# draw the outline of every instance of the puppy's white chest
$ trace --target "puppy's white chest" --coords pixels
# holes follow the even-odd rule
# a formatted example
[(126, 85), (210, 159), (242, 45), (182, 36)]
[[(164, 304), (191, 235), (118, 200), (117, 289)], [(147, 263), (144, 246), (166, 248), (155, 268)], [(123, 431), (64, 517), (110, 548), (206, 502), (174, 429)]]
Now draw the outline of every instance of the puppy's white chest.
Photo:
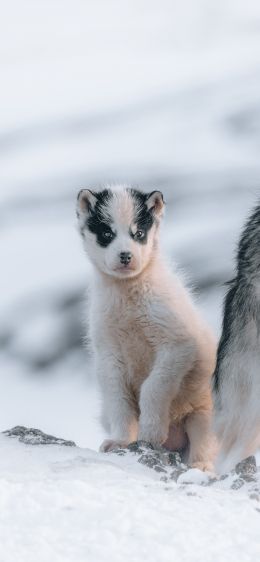
[(108, 306), (105, 320), (107, 327), (107, 335), (111, 342), (111, 346), (118, 351), (124, 364), (126, 377), (134, 388), (138, 390), (142, 382), (150, 372), (154, 359), (154, 350), (149, 341), (149, 332), (150, 320), (148, 315), (146, 302), (138, 300), (138, 302), (121, 300), (117, 303), (113, 302), (113, 306)]

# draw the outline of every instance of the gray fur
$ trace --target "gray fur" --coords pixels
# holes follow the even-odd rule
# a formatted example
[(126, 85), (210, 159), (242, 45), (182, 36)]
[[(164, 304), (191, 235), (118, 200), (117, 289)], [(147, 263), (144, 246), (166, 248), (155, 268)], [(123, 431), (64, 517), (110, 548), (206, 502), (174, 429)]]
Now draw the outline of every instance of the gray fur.
[(254, 453), (260, 442), (260, 293), (260, 204), (253, 212), (244, 229), (239, 244), (237, 258), (236, 277), (231, 283), (225, 300), (223, 326), (222, 334), (218, 349), (216, 370), (213, 376), (213, 391), (215, 415), (215, 427), (222, 444), (218, 463), (219, 469), (228, 469), (238, 461)]

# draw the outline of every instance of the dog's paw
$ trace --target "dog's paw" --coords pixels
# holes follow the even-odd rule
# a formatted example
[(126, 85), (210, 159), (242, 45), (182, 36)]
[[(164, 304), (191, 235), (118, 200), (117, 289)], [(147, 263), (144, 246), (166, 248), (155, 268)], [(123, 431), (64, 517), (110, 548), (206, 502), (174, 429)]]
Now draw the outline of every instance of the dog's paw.
[(214, 474), (215, 472), (214, 466), (212, 462), (210, 461), (194, 461), (196, 462), (192, 462), (190, 466), (193, 468), (196, 468), (204, 472), (209, 472)]
[(100, 452), (108, 452), (121, 448), (125, 448), (128, 446), (129, 442), (122, 440), (117, 440), (107, 439), (103, 441), (99, 449)]
[(152, 424), (146, 425), (141, 425), (140, 423), (140, 426), (138, 436), (138, 441), (143, 441), (149, 443), (150, 443), (155, 446), (160, 446), (166, 441), (168, 433), (167, 429), (162, 428), (157, 425), (156, 426)]

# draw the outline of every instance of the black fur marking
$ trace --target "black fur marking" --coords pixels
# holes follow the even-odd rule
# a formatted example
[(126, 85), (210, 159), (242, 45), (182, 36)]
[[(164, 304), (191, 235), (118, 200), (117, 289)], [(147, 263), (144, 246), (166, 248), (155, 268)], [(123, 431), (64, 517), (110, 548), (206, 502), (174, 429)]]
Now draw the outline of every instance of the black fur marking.
[(110, 221), (107, 215), (104, 211), (112, 197), (112, 192), (107, 189), (100, 192), (94, 193), (97, 201), (94, 207), (89, 208), (89, 215), (87, 219), (86, 224), (88, 228), (92, 233), (96, 235), (96, 240), (99, 246), (105, 248), (116, 238), (116, 233), (112, 230), (111, 226), (112, 218)]
[(231, 335), (232, 331), (233, 315), (233, 304), (236, 291), (236, 285), (231, 287), (226, 296), (224, 304), (224, 313), (222, 327), (222, 333), (219, 344), (218, 348), (217, 357), (217, 361), (215, 371), (213, 375), (213, 388), (216, 393), (219, 391), (220, 381), (221, 377), (220, 372), (220, 368), (223, 360), (225, 356), (226, 351)]
[(260, 281), (260, 205), (258, 205), (252, 214), (243, 231), (239, 244), (237, 256), (237, 275), (235, 279), (229, 283), (230, 287), (225, 299), (222, 333), (218, 348), (216, 369), (213, 375), (213, 388), (216, 395), (219, 392), (222, 378), (225, 374), (222, 370), (222, 362), (230, 349), (235, 336), (241, 335), (241, 347), (247, 343), (243, 341), (243, 331), (248, 323), (253, 321), (260, 333), (260, 301), (256, 291), (255, 281)]
[(141, 238), (137, 238), (133, 232), (129, 231), (131, 237), (139, 243), (142, 244), (146, 244), (149, 232), (155, 222), (155, 216), (152, 209), (148, 209), (147, 205), (147, 201), (151, 194), (146, 194), (142, 192), (132, 188), (129, 189), (131, 195), (134, 200), (135, 206), (135, 212), (134, 221), (137, 226), (137, 231), (143, 231), (145, 235)]

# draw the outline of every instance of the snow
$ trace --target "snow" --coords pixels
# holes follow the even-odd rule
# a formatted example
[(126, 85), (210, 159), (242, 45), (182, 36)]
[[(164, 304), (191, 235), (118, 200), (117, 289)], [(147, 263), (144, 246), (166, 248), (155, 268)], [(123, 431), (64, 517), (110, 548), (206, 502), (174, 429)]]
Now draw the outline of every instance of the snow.
[(78, 448), (26, 446), (1, 435), (0, 478), (0, 561), (51, 561), (154, 560), (256, 561), (260, 553), (258, 500), (251, 500), (246, 489), (231, 490), (232, 478), (206, 487), (207, 475), (189, 469), (176, 483), (159, 481), (161, 476), (136, 462), (133, 456), (102, 455), (96, 452), (105, 435), (99, 423), (100, 398), (93, 374), (91, 355), (84, 347), (87, 286), (90, 273), (75, 226), (75, 197), (80, 188), (112, 181), (127, 181), (142, 185), (146, 189), (162, 189), (168, 208), (161, 241), (168, 259), (176, 263), (194, 288), (198, 305), (216, 333), (220, 332), (224, 283), (234, 275), (234, 252), (243, 221), (259, 195), (260, 88), (260, 5), (258, 0), (160, 0), (135, 0), (123, 2), (119, 0), (47, 0), (43, 2), (9, 0), (1, 10), (0, 29), (1, 87), (0, 102), (0, 431), (21, 424), (76, 441)]
[(91, 562), (113, 560), (164, 562), (175, 559), (185, 561), (205, 559), (209, 562), (222, 561), (242, 561), (257, 560), (259, 556), (259, 514), (257, 502), (248, 499), (242, 491), (222, 490), (220, 486), (212, 488), (200, 486), (198, 481), (186, 486), (181, 483), (160, 481), (160, 475), (146, 467), (136, 463), (134, 456), (121, 457), (114, 454), (99, 454), (91, 450), (70, 447), (26, 445), (1, 435), (0, 483), (0, 560), (11, 562), (18, 557), (20, 562), (46, 562), (50, 560), (61, 562), (74, 560)]

